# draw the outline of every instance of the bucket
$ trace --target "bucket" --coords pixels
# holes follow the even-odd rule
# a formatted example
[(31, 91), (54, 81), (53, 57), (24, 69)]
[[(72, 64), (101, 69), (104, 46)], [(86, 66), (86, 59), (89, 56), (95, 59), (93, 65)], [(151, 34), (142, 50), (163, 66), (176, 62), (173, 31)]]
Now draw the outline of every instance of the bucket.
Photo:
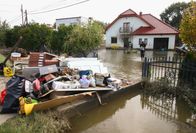
[(8, 67), (4, 67), (3, 70), (4, 76), (7, 77), (12, 77), (14, 75), (13, 72), (12, 68)]

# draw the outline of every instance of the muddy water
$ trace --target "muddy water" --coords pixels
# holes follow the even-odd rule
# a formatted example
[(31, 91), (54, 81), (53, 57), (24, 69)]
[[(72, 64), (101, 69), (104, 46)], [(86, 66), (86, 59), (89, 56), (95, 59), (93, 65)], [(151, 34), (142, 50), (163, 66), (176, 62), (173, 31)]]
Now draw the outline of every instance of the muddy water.
[(125, 54), (123, 51), (111, 50), (100, 50), (99, 53), (99, 59), (101, 59), (105, 66), (107, 66), (109, 73), (113, 76), (119, 78), (124, 78), (134, 80), (141, 80), (141, 67), (142, 67), (141, 63), (141, 59), (139, 56), (139, 55), (138, 51), (134, 51), (129, 54)]
[[(193, 114), (188, 107), (183, 101), (176, 101), (175, 98), (170, 97), (170, 98), (162, 96), (159, 100), (153, 97), (149, 97), (142, 94), (141, 90), (136, 89), (131, 92), (117, 98), (111, 101), (104, 106), (100, 106), (80, 116), (75, 118), (71, 120), (73, 131), (72, 129), (72, 133), (196, 133), (196, 115)], [(124, 77), (128, 78), (132, 80), (141, 80), (141, 62), (139, 57), (139, 53), (124, 54), (123, 51), (103, 50), (99, 52), (99, 58), (101, 58), (106, 66), (109, 68), (109, 72), (113, 75), (117, 77)], [(152, 55), (150, 52), (147, 54)]]

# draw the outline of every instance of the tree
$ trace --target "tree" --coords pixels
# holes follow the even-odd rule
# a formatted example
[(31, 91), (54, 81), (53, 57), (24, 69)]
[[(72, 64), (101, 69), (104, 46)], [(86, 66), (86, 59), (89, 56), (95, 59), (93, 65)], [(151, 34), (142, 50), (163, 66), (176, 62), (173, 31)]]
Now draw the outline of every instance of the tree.
[(70, 25), (70, 26), (61, 25), (59, 26), (57, 31), (53, 31), (50, 44), (52, 46), (50, 46), (54, 53), (59, 54), (63, 53), (64, 51), (65, 53), (64, 48), (64, 43), (66, 39), (67, 39), (71, 32), (74, 26)]
[(184, 12), (182, 20), (180, 26), (180, 37), (184, 43), (188, 44), (190, 46), (196, 47), (196, 3), (192, 1), (191, 4), (191, 6)]
[(16, 41), (19, 37), (19, 36), (23, 36), (23, 38), (22, 42), (19, 47), (23, 48), (29, 51), (38, 51), (41, 45), (43, 44), (47, 46), (49, 46), (52, 31), (53, 30), (46, 26), (47, 25), (41, 24), (41, 25), (37, 23), (32, 23), (26, 26), (16, 26), (12, 29), (6, 33), (6, 44), (7, 48), (8, 46), (10, 47), (14, 45)]
[(101, 21), (95, 20), (93, 21), (98, 24), (104, 29), (107, 29), (105, 28), (109, 25), (106, 23)]
[(4, 46), (5, 44), (6, 35), (6, 31), (9, 30), (10, 27), (9, 26), (7, 22), (5, 21), (0, 21), (0, 46)]
[(26, 27), (22, 28), (21, 33), (22, 34), (24, 39), (23, 42), (21, 46), (27, 50), (37, 51), (41, 48), (39, 47), (44, 44), (45, 45), (49, 47), (50, 46), (50, 42), (52, 31), (53, 30), (48, 27), (48, 26), (44, 24), (33, 23), (31, 24)]
[(16, 42), (20, 35), (21, 26), (13, 26), (15, 27), (11, 29), (6, 31), (5, 36), (5, 45), (6, 47), (10, 47), (14, 46), (15, 42)]
[(182, 18), (183, 11), (189, 7), (189, 3), (182, 2), (178, 2), (176, 3), (175, 3), (171, 5), (167, 8), (166, 7), (165, 11), (160, 14), (161, 20), (176, 28), (177, 29), (179, 29), (180, 22)]
[(101, 44), (103, 37), (103, 30), (104, 30), (102, 26), (95, 22), (91, 22), (85, 26), (81, 26), (77, 25), (75, 26), (67, 40), (65, 40), (65, 42), (64, 47), (66, 52), (70, 55), (82, 56), (86, 57), (89, 53), (96, 49)]

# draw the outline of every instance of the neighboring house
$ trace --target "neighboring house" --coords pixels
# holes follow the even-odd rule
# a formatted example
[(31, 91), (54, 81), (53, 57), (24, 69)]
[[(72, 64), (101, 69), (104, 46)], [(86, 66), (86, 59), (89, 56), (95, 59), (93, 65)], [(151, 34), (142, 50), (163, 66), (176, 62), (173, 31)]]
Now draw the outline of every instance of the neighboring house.
[(180, 34), (179, 33), (176, 29), (167, 24), (150, 14), (144, 14), (140, 13), (139, 15), (130, 9), (129, 9), (119, 15), (106, 29), (106, 47), (109, 48), (113, 46), (113, 45), (119, 47), (123, 48), (128, 46), (130, 42), (133, 44), (133, 48), (139, 48), (139, 42), (140, 44), (142, 40), (143, 41), (147, 44), (146, 48), (148, 49), (163, 50), (174, 49), (176, 35)]
[(87, 24), (88, 23), (90, 18), (87, 18), (79, 16), (80, 17), (76, 17), (62, 18), (56, 19), (56, 28), (57, 30), (59, 26), (63, 24), (67, 26), (70, 25), (75, 25), (79, 24), (79, 25), (83, 24)]

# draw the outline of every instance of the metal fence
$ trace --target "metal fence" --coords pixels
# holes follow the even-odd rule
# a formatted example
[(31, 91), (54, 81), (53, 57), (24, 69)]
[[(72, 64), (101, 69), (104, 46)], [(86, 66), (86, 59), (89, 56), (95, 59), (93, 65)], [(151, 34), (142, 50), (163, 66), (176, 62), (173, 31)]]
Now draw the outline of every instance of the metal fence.
[(163, 57), (149, 58), (145, 58), (143, 63), (142, 70), (142, 76), (143, 78), (147, 78), (148, 80), (153, 81), (161, 79), (167, 80), (167, 82), (171, 85), (176, 86), (180, 84), (181, 83), (194, 84), (195, 81), (196, 83), (196, 62), (195, 62), (188, 60), (187, 60), (180, 56), (176, 56), (178, 57)]

